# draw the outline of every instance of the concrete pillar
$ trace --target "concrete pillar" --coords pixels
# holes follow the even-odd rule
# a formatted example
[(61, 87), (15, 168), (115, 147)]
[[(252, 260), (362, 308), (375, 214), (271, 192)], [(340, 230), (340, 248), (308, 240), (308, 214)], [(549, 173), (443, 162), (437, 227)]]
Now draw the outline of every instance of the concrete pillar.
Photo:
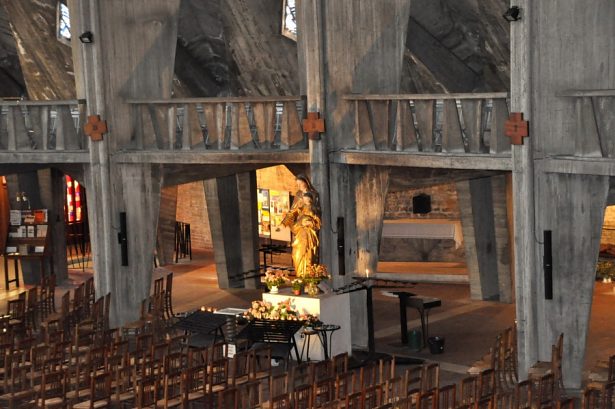
[(161, 191), (161, 198), (157, 237), (157, 255), (159, 264), (163, 265), (174, 263), (175, 228), (177, 205), (177, 200), (178, 188), (176, 184), (172, 186), (163, 187)]
[[(111, 292), (111, 325), (117, 326), (138, 318), (141, 300), (149, 294), (162, 182), (162, 174), (158, 165), (144, 164), (112, 164), (111, 158), (114, 153), (133, 144), (134, 124), (131, 118), (131, 107), (125, 102), (132, 98), (170, 98), (174, 68), (179, 0), (110, 0), (103, 3), (93, 0), (68, 0), (71, 11), (71, 29), (76, 33), (91, 31), (94, 35), (94, 42), (86, 44), (76, 41), (71, 42), (78, 98), (87, 98), (87, 115), (99, 115), (108, 122), (109, 131), (101, 141), (88, 141), (89, 163), (84, 166), (84, 178), (88, 187), (89, 220), (97, 296)], [(122, 265), (118, 233), (121, 212), (126, 212), (127, 230), (128, 266)], [(156, 18), (143, 18), (143, 10), (148, 10), (148, 15)]]
[(498, 300), (504, 302), (512, 302), (511, 284), (512, 286), (507, 210), (506, 187), (505, 175), (457, 182), (456, 186), (458, 195), (466, 256), (466, 261), (470, 282), (470, 293), (472, 299), (485, 300)]
[[(253, 288), (257, 285), (255, 279), (244, 281), (243, 273), (257, 268), (259, 264), (258, 257), (258, 235), (256, 185), (256, 173), (253, 171), (204, 181), (208, 213), (218, 277), (218, 284), (220, 288), (239, 288), (244, 287)], [(239, 246), (237, 241), (239, 237)]]
[[(563, 373), (565, 387), (577, 389), (581, 387), (582, 375), (595, 278), (595, 271), (599, 250), (604, 213), (609, 187), (609, 176), (553, 174), (545, 174), (538, 178), (537, 187), (537, 235), (534, 242), (538, 256), (536, 260), (537, 284), (535, 296), (537, 316), (537, 331), (535, 335), (538, 346), (538, 360), (551, 360), (551, 346), (556, 340), (560, 333), (564, 333)], [(544, 256), (543, 235), (544, 230), (552, 230), (553, 288), (553, 300), (545, 299), (544, 269), (542, 265), (542, 260)]]

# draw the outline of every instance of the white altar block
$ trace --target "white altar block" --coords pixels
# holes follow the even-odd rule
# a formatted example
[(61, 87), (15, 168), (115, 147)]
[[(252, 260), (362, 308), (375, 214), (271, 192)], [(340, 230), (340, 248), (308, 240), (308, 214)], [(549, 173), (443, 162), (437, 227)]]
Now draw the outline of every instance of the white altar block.
[[(337, 354), (345, 352), (351, 353), (352, 346), (350, 322), (350, 301), (349, 294), (335, 294), (331, 293), (327, 294), (322, 293), (315, 297), (305, 296), (298, 296), (292, 295), (290, 289), (284, 288), (278, 294), (263, 293), (263, 301), (269, 302), (275, 305), (280, 302), (290, 299), (293, 306), (299, 313), (316, 315), (325, 324), (339, 325), (340, 329), (335, 331), (331, 338), (332, 343), (331, 350), (331, 357)], [(309, 356), (311, 360), (324, 360), (324, 353), (321, 342), (318, 335), (312, 335), (310, 338), (310, 345)], [(304, 338), (300, 337), (303, 330), (294, 335), (300, 354), (303, 348)], [(306, 359), (307, 348), (302, 359)], [(327, 333), (328, 338), (331, 333)]]

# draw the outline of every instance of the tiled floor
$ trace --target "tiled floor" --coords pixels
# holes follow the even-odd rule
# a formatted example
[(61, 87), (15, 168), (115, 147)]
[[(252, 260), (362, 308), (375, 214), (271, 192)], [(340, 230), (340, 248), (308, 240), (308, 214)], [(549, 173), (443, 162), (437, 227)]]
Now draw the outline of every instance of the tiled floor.
[[(513, 324), (515, 312), (514, 304), (503, 304), (495, 302), (469, 300), (469, 288), (467, 284), (439, 284), (418, 283), (410, 291), (421, 295), (437, 297), (442, 300), (442, 307), (433, 310), (430, 316), (430, 335), (445, 336), (445, 352), (438, 355), (431, 355), (428, 348), (414, 353), (401, 344), (400, 336), (398, 299), (386, 295), (380, 290), (374, 290), (374, 306), (376, 347), (378, 351), (404, 356), (411, 356), (439, 362), (443, 370), (442, 379), (443, 384), (461, 379), (469, 365), (486, 353), (500, 331)], [(260, 299), (261, 290), (237, 289), (222, 290), (217, 288), (217, 280), (212, 253), (195, 252), (193, 261), (182, 260), (178, 263), (161, 267), (156, 270), (154, 277), (174, 271), (174, 289), (173, 296), (175, 312), (191, 310), (204, 305), (216, 307), (246, 307), (252, 299)], [(590, 369), (598, 359), (604, 359), (615, 353), (613, 338), (615, 331), (615, 322), (612, 318), (612, 312), (615, 305), (615, 293), (612, 285), (596, 283), (585, 367)], [(90, 276), (91, 271), (71, 270), (69, 280), (59, 284), (56, 294), (58, 301), (62, 294)], [(6, 310), (6, 299), (15, 298), (21, 289), (13, 288), (9, 291), (0, 290), (0, 311)], [(408, 308), (408, 329), (420, 328), (419, 314)], [(282, 264), (290, 261), (283, 256), (274, 256), (274, 263)]]

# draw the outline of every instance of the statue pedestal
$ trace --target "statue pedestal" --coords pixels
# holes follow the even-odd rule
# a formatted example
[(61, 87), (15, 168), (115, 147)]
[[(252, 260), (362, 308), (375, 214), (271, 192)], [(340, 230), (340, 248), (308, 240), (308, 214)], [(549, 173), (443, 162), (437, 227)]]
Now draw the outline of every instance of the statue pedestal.
[[(350, 299), (349, 294), (326, 294), (322, 293), (315, 297), (301, 296), (294, 296), (289, 288), (280, 289), (279, 294), (263, 293), (262, 300), (274, 304), (290, 299), (293, 306), (301, 313), (317, 315), (324, 324), (330, 324), (339, 325), (340, 329), (334, 332), (331, 339), (332, 343), (331, 347), (331, 357), (337, 354), (345, 352), (351, 353), (352, 344), (351, 340), (350, 315)], [(310, 345), (309, 356), (311, 360), (324, 360), (324, 353), (321, 342), (317, 335), (310, 336)], [(305, 339), (301, 337), (301, 330), (294, 336), (301, 353)], [(303, 358), (306, 359), (305, 352)]]

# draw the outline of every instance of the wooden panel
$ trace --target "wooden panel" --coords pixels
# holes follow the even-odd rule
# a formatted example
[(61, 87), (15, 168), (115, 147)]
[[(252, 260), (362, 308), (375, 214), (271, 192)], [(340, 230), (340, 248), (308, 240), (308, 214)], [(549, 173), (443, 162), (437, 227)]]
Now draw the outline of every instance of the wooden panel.
[(510, 152), (510, 139), (504, 135), (504, 128), (505, 122), (508, 118), (508, 108), (504, 99), (494, 99), (493, 104), (491, 118), (490, 147), (490, 153), (497, 153)]
[(47, 108), (43, 106), (32, 106), (28, 108), (30, 124), (30, 135), (33, 149), (42, 149), (43, 141), (42, 129), (41, 122), (42, 117), (41, 112)]
[(611, 96), (609, 97), (596, 97), (592, 99), (596, 120), (599, 135), (600, 135), (601, 144), (604, 148), (605, 157), (615, 158), (615, 115), (613, 114), (615, 111), (615, 97)]
[(236, 112), (237, 117), (238, 133), (239, 138), (238, 143), (239, 148), (254, 148), (253, 139), (248, 118), (248, 113), (246, 109), (245, 103), (238, 103), (238, 109)]
[(395, 128), (396, 138), (396, 150), (401, 151), (418, 151), (418, 145), (413, 120), (408, 101), (402, 101), (397, 101), (396, 124)]
[(230, 109), (230, 119), (231, 123), (230, 142), (230, 149), (235, 150), (239, 148), (240, 139), (239, 134), (239, 126), (238, 107), (238, 103), (229, 103)]
[(142, 141), (144, 149), (159, 149), (160, 147), (158, 143), (160, 139), (157, 137), (152, 118), (155, 117), (153, 104), (148, 104), (142, 106), (140, 118), (141, 119)]
[(478, 99), (476, 100), (461, 100), (461, 104), (466, 136), (468, 140), (469, 153), (480, 153), (484, 152), (484, 147), (482, 143), (482, 114), (483, 100)]
[(434, 123), (434, 108), (435, 100), (414, 100), (415, 107), (415, 111), (421, 145), (423, 149), (421, 150), (428, 152), (434, 151), (433, 131)]
[(182, 150), (190, 150), (196, 148), (204, 148), (205, 144), (198, 112), (196, 104), (186, 104), (184, 107), (184, 120), (181, 147)]
[(173, 149), (173, 146), (169, 147), (167, 138), (162, 134), (166, 132), (166, 129), (162, 123), (161, 125), (160, 119), (158, 114), (160, 106), (155, 104), (147, 104), (148, 114), (149, 112), (149, 118), (144, 119), (147, 121), (148, 119), (155, 139), (155, 146), (159, 149)]
[(465, 150), (462, 137), (461, 127), (457, 110), (456, 101), (454, 100), (445, 100), (443, 109), (442, 149), (443, 152), (464, 152)]
[(221, 103), (217, 104), (203, 104), (207, 129), (207, 141), (206, 147), (213, 149), (222, 149), (224, 138), (225, 117), (224, 112), (225, 105)]
[(260, 147), (266, 149), (272, 148), (274, 136), (275, 110), (275, 103), (253, 103), (252, 105), (255, 123), (257, 130), (257, 139)]
[[(57, 118), (61, 120), (63, 134), (64, 148), (62, 149), (75, 150), (80, 149), (81, 147), (78, 139), (77, 132), (73, 118), (71, 113), (70, 106), (64, 105), (62, 106), (58, 106)], [(56, 150), (59, 150), (58, 145), (56, 145)]]
[(132, 120), (134, 132), (133, 141), (137, 149), (144, 149), (144, 136), (143, 113), (146, 109), (144, 105), (132, 105)]
[(163, 112), (165, 116), (166, 129), (166, 133), (168, 136), (169, 146), (175, 146), (179, 137), (177, 122), (178, 121), (177, 117), (178, 109), (177, 105), (173, 104), (167, 107)]
[(288, 149), (302, 145), (304, 146), (304, 137), (295, 102), (285, 102), (281, 121), (282, 123), (280, 149)]
[(358, 149), (375, 150), (375, 144), (370, 121), (370, 117), (368, 107), (366, 101), (355, 101), (355, 141)]
[(372, 127), (372, 131), (374, 138), (374, 142), (377, 150), (389, 150), (389, 100), (384, 101), (372, 101), (369, 103), (370, 113), (370, 120)]
[(575, 137), (575, 156), (600, 157), (607, 156), (602, 147), (599, 132), (594, 115), (594, 107), (591, 98), (585, 97), (576, 99), (577, 127), (577, 131)]
[(8, 144), (8, 151), (14, 151), (17, 149), (18, 127), (17, 121), (18, 123), (21, 115), (19, 107), (9, 107), (7, 118)]
[[(154, 110), (150, 112), (152, 116), (152, 123), (156, 125), (154, 128), (156, 135), (157, 144), (160, 149), (175, 149), (175, 139), (171, 139), (169, 132), (169, 123), (168, 110), (166, 105), (156, 105), (152, 104), (153, 109)], [(175, 121), (175, 118), (172, 119)]]
[[(88, 149), (88, 141), (84, 131), (84, 126), (87, 121), (87, 108), (86, 104), (78, 104), (79, 118), (79, 125), (76, 131), (77, 133), (77, 139), (79, 142), (82, 149)], [(46, 127), (47, 122), (45, 122), (45, 140), (47, 134)], [(48, 114), (44, 114), (46, 118)]]

